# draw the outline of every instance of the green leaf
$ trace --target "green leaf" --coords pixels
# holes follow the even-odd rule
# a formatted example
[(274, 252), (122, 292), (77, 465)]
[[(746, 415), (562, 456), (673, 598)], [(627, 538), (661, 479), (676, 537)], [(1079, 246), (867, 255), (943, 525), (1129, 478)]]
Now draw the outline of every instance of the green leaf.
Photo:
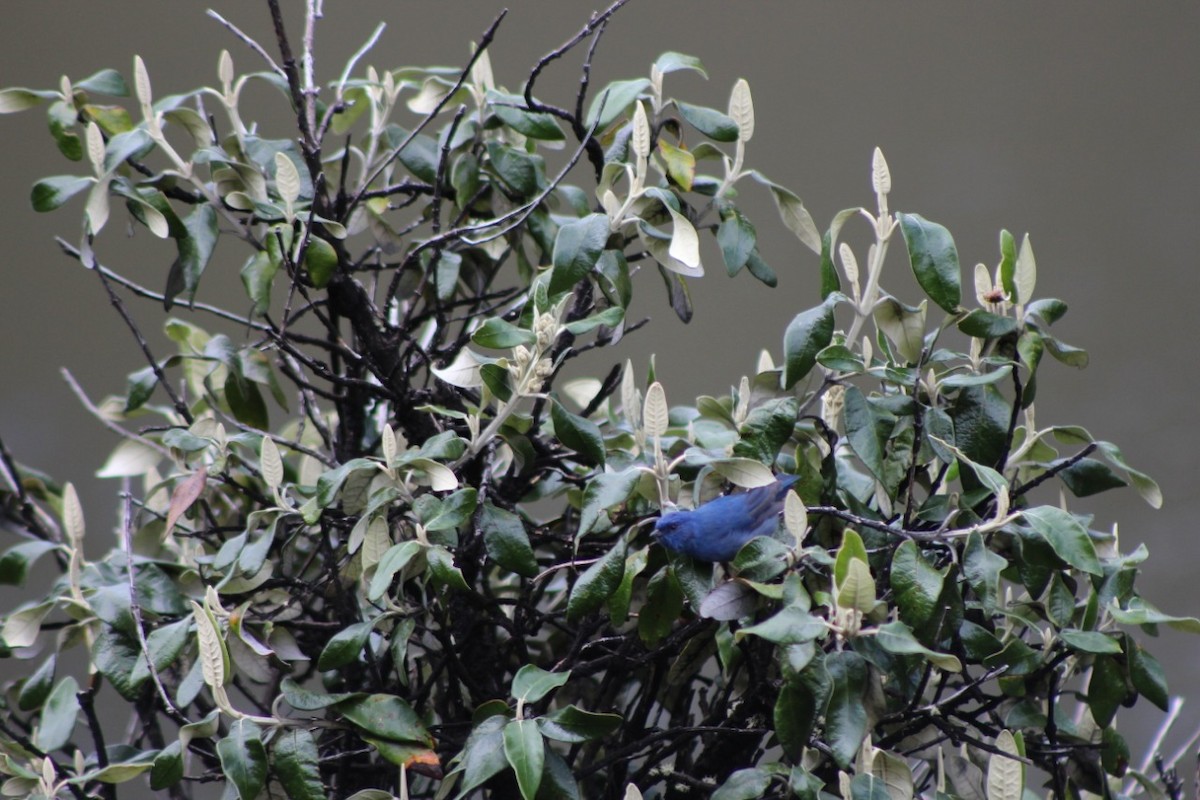
[(1131, 681), (1138, 692), (1164, 712), (1169, 710), (1169, 697), (1167, 681), (1163, 667), (1156, 658), (1137, 643), (1130, 642), (1129, 665)]
[(877, 325), (892, 342), (905, 362), (912, 363), (919, 361), (924, 342), (927, 301), (923, 301), (918, 307), (912, 307), (902, 303), (894, 298), (885, 296), (876, 305), (873, 311), (873, 316)]
[(647, 590), (646, 600), (641, 609), (638, 620), (638, 634), (647, 646), (652, 648), (669, 633), (683, 609), (683, 595), (679, 580), (672, 569), (664, 567), (651, 578)]
[(124, 97), (128, 96), (129, 92), (128, 86), (119, 72), (110, 68), (102, 69), (88, 77), (74, 83), (74, 88), (80, 90), (113, 96)]
[(834, 652), (826, 657), (824, 663), (831, 680), (830, 696), (826, 714), (825, 737), (835, 762), (843, 769), (849, 767), (859, 749), (867, 729), (865, 694), (867, 687), (868, 670), (866, 661), (856, 653), (850, 651)]
[[(769, 188), (781, 219), (786, 227), (804, 244), (815, 253), (819, 255), (823, 252), (822, 237), (810, 214), (799, 197), (788, 189), (771, 181), (756, 171), (751, 171), (751, 175), (755, 180)], [(838, 290), (836, 273), (831, 291)], [(828, 293), (823, 291), (822, 299)]]
[(42, 555), (55, 549), (56, 545), (51, 542), (39, 540), (29, 540), (12, 546), (0, 556), (0, 585), (10, 585), (19, 586), (23, 585), (27, 574), (28, 568), (39, 559)]
[(374, 625), (372, 620), (351, 625), (339, 631), (331, 637), (323, 649), (318, 659), (317, 670), (325, 671), (339, 668), (357, 659), (361, 653), (373, 629)]
[(816, 363), (817, 354), (830, 344), (833, 335), (834, 323), (833, 308), (841, 298), (840, 294), (832, 293), (821, 305), (798, 314), (787, 327), (784, 337), (784, 351), (785, 363), (783, 375), (783, 388), (790, 389), (810, 372)]
[(351, 697), (352, 693), (327, 694), (303, 687), (290, 678), (284, 678), (280, 686), (280, 691), (284, 698), (291, 707), (300, 711), (314, 711), (322, 709), (343, 701)]
[[(895, 598), (896, 607), (901, 618), (907, 621), (915, 631), (936, 635), (936, 629), (939, 616), (938, 599), (941, 595), (946, 574), (937, 569), (925, 559), (915, 541), (906, 539), (894, 552), (890, 573), (890, 579)], [(928, 635), (919, 637), (926, 643), (932, 643), (933, 639)]]
[(727, 142), (734, 142), (738, 140), (739, 130), (737, 123), (730, 117), (712, 108), (697, 106), (676, 100), (675, 103), (680, 113), (687, 122), (702, 133), (716, 141)]
[(1063, 630), (1059, 635), (1063, 642), (1070, 648), (1078, 652), (1097, 654), (1119, 654), (1123, 651), (1117, 640), (1106, 634), (1097, 631)]
[(146, 155), (155, 145), (154, 141), (142, 127), (131, 130), (114, 135), (106, 144), (103, 167), (106, 172), (113, 172), (129, 158), (140, 158)]
[(811, 687), (800, 681), (789, 681), (783, 685), (773, 709), (775, 732), (784, 751), (789, 758), (798, 759), (809, 743), (809, 739), (819, 715), (816, 697)]
[(506, 759), (515, 772), (523, 800), (535, 800), (542, 775), (545, 759), (544, 741), (535, 721), (530, 719), (508, 721), (503, 731), (503, 748)]
[(691, 152), (684, 148), (673, 145), (664, 139), (660, 139), (657, 146), (668, 176), (685, 191), (692, 191), (695, 176), (695, 158)]
[(488, 101), (492, 111), (498, 118), (511, 128), (529, 138), (546, 141), (561, 141), (566, 138), (554, 117), (548, 113), (531, 111), (526, 108), (524, 98), (495, 91), (488, 90)]
[(19, 710), (28, 712), (40, 708), (50, 694), (53, 684), (56, 668), (56, 653), (51, 653), (33, 673), (21, 685), (17, 698), (17, 706)]
[(770, 785), (770, 773), (763, 769), (755, 768), (748, 768), (735, 771), (729, 777), (711, 796), (711, 800), (756, 800), (763, 797)]
[(654, 67), (663, 74), (681, 70), (689, 70), (697, 72), (707, 80), (708, 76), (699, 59), (693, 56), (673, 51), (668, 51), (661, 54), (654, 63)]
[(604, 441), (599, 427), (593, 422), (583, 417), (571, 413), (555, 399), (551, 400), (551, 419), (555, 434), (561, 443), (581, 456), (581, 460), (585, 463), (603, 467), (606, 455)]
[(105, 626), (96, 637), (92, 649), (92, 662), (100, 673), (104, 675), (122, 697), (130, 701), (136, 698), (140, 684), (133, 681), (132, 676), (134, 668), (141, 653), (138, 643), (129, 637)]
[(83, 148), (80, 138), (74, 131), (77, 120), (77, 112), (73, 103), (60, 100), (51, 104), (47, 114), (49, 128), (59, 150), (63, 156), (72, 161), (80, 161), (83, 157)]
[(746, 636), (753, 635), (779, 645), (800, 644), (822, 638), (828, 633), (829, 628), (823, 619), (795, 606), (787, 606), (773, 616), (762, 622), (739, 630), (735, 635), (735, 640), (740, 640)]
[(485, 502), (479, 517), (478, 525), (483, 534), (485, 547), (490, 558), (505, 569), (525, 577), (534, 577), (538, 572), (538, 565), (521, 517), (506, 510), (498, 508), (489, 502)]
[(151, 768), (150, 783), (150, 788), (155, 791), (162, 791), (180, 782), (184, 775), (184, 768), (182, 754), (182, 744), (177, 738), (161, 750), (155, 757)]
[(327, 794), (320, 776), (319, 761), (320, 757), (314, 737), (308, 730), (301, 728), (287, 728), (278, 733), (272, 744), (272, 767), (275, 775), (291, 800), (324, 800)]
[(574, 624), (599, 608), (614, 594), (624, 577), (626, 546), (623, 538), (618, 538), (612, 548), (602, 557), (581, 574), (572, 588), (567, 606), (567, 620)]
[(309, 238), (304, 255), (303, 264), (314, 287), (323, 288), (328, 284), (336, 270), (338, 263), (338, 256), (333, 246), (323, 238), (314, 235)]
[(473, 488), (467, 487), (456, 492), (439, 501), (431, 495), (425, 495), (421, 498), (430, 498), (429, 508), (431, 513), (425, 513), (423, 504), (417, 515), (428, 532), (454, 529), (468, 522), (473, 514), (476, 506), (477, 491)]
[(573, 744), (603, 738), (617, 729), (623, 721), (621, 716), (617, 714), (595, 713), (582, 710), (570, 704), (536, 720), (543, 736), (559, 741)]
[(777, 286), (777, 276), (771, 268), (761, 257), (756, 247), (751, 252), (747, 260), (746, 265), (747, 270), (758, 280), (766, 286), (773, 287)]
[(637, 79), (613, 81), (595, 94), (586, 116), (586, 125), (589, 129), (594, 123), (598, 133), (604, 131), (616, 120), (621, 117), (645, 91), (651, 88), (651, 82), (645, 78), (635, 78)]
[(268, 769), (266, 752), (262, 742), (260, 728), (254, 723), (245, 719), (237, 719), (231, 723), (228, 735), (217, 743), (217, 750), (223, 773), (233, 784), (241, 800), (255, 800), (265, 785)]
[(870, 403), (857, 386), (848, 385), (845, 392), (844, 417), (847, 438), (855, 454), (879, 481), (883, 482), (886, 478), (884, 457), (891, 426), (883, 423)]
[(559, 229), (555, 239), (552, 258), (553, 268), (548, 289), (551, 298), (569, 291), (594, 268), (603, 251), (609, 235), (607, 215), (596, 213), (579, 220), (570, 222)]
[(942, 226), (924, 219), (920, 215), (899, 213), (897, 217), (907, 246), (912, 269), (921, 287), (934, 302), (949, 313), (955, 313), (961, 303), (961, 276), (957, 250), (949, 231)]
[(1027, 524), (1046, 541), (1061, 559), (1075, 568), (1093, 575), (1102, 575), (1103, 571), (1098, 559), (1095, 547), (1085, 527), (1069, 512), (1053, 506), (1042, 506), (1023, 510), (1022, 515)]
[(517, 326), (499, 317), (490, 317), (472, 333), (471, 339), (477, 345), (491, 349), (507, 349), (520, 345), (531, 346), (535, 341), (537, 336), (531, 331)]
[(1118, 660), (1110, 656), (1097, 656), (1093, 663), (1090, 680), (1087, 689), (1088, 706), (1097, 725), (1104, 727), (1109, 726), (1115, 717), (1118, 709), (1126, 700), (1129, 688), (1126, 683), (1124, 672)]
[(164, 294), (164, 307), (169, 311), (176, 296), (183, 293), (189, 303), (193, 300), (202, 274), (209, 262), (219, 236), (216, 213), (212, 206), (206, 203), (199, 206), (183, 220), (187, 235), (177, 239), (178, 256), (172, 265)]
[(434, 746), (434, 741), (419, 717), (409, 704), (398, 696), (386, 694), (373, 694), (365, 697), (352, 698), (338, 704), (337, 709), (343, 718), (368, 734), (391, 741), (420, 743), (429, 747)]
[(531, 664), (526, 664), (519, 669), (513, 679), (511, 690), (512, 696), (516, 699), (525, 703), (533, 703), (542, 699), (550, 692), (564, 685), (570, 677), (570, 672), (549, 672)]
[(1016, 332), (1018, 326), (1016, 320), (1008, 316), (1000, 316), (981, 309), (973, 309), (958, 323), (958, 327), (961, 332), (967, 335), (978, 338), (998, 338)]
[(224, 385), (225, 399), (237, 420), (246, 425), (259, 430), (266, 430), (270, 427), (267, 407), (264, 398), (256, 385), (234, 371), (229, 371)]
[(13, 87), (0, 90), (0, 114), (14, 113), (25, 110), (39, 105), (44, 95), (56, 97), (57, 93), (51, 93), (37, 92), (23, 88)]
[(460, 800), (500, 772), (507, 766), (503, 743), (503, 730), (509, 721), (506, 716), (496, 715), (489, 717), (478, 724), (472, 731), (463, 748), (461, 766), (463, 774), (461, 789), (455, 800)]
[(469, 587), (459, 569), (454, 563), (454, 557), (448, 549), (440, 545), (433, 545), (426, 550), (426, 557), (431, 571), (436, 580), (442, 585), (455, 588), (464, 591), (468, 591)]
[(1177, 630), (1189, 633), (1200, 634), (1200, 619), (1193, 617), (1181, 617), (1169, 615), (1159, 610), (1140, 598), (1135, 598), (1129, 602), (1128, 607), (1122, 608), (1115, 606), (1110, 607), (1108, 611), (1118, 623), (1130, 625), (1150, 625), (1165, 624)]
[(40, 722), (32, 738), (33, 743), (44, 752), (48, 753), (63, 747), (69, 740), (81, 711), (76, 697), (80, 689), (74, 677), (68, 675), (61, 680), (50, 694), (40, 715)]
[(756, 230), (751, 222), (735, 209), (725, 217), (719, 226), (716, 237), (729, 275), (734, 276), (744, 267), (756, 245)]
[(878, 627), (875, 632), (875, 641), (882, 647), (889, 652), (901, 655), (921, 655), (936, 667), (947, 672), (957, 673), (962, 671), (962, 665), (958, 658), (952, 655), (931, 650), (917, 641), (909, 627), (903, 622), (897, 620)]
[(397, 573), (401, 572), (413, 558), (419, 554), (422, 548), (421, 544), (413, 539), (393, 545), (385, 552), (377, 565), (367, 593), (368, 600), (374, 602), (381, 598), (388, 590)]
[(580, 320), (569, 323), (564, 327), (572, 334), (577, 335), (589, 332), (601, 326), (616, 327), (624, 317), (624, 308), (620, 306), (612, 306), (600, 312)]
[[(161, 626), (151, 631), (146, 638), (147, 650), (156, 671), (161, 672), (169, 668), (192, 639), (191, 619), (189, 615), (176, 622)], [(131, 675), (131, 680), (139, 684), (150, 677), (149, 668), (145, 654), (140, 654)]]
[(1078, 497), (1090, 496), (1110, 489), (1123, 487), (1127, 485), (1108, 465), (1094, 459), (1084, 458), (1059, 471), (1058, 476), (1073, 494)]
[(490, 162), (498, 177), (512, 190), (522, 197), (530, 197), (537, 193), (545, 179), (545, 166), (542, 156), (532, 155), (491, 140), (487, 146)]
[(72, 197), (90, 187), (95, 183), (94, 178), (63, 175), (43, 179), (34, 184), (31, 194), (31, 203), (34, 210), (40, 212), (47, 212), (59, 208)]

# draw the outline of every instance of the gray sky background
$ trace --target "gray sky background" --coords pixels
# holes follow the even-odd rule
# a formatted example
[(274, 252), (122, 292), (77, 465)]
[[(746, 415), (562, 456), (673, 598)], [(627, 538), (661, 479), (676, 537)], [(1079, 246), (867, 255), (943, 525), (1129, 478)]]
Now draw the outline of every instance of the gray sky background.
[[(968, 287), (974, 263), (996, 264), (998, 230), (1031, 235), (1039, 267), (1037, 295), (1065, 299), (1072, 310), (1055, 328), (1064, 340), (1088, 349), (1093, 363), (1081, 372), (1047, 361), (1039, 385), (1038, 423), (1076, 423), (1121, 446), (1131, 463), (1151, 473), (1165, 489), (1165, 507), (1154, 512), (1127, 489), (1083, 502), (1103, 529), (1118, 521), (1125, 551), (1144, 541), (1151, 551), (1140, 582), (1152, 601), (1175, 613), (1200, 614), (1195, 572), (1200, 542), (1196, 532), (1198, 459), (1195, 310), (1200, 291), (1196, 254), (1197, 188), (1200, 184), (1200, 4), (1179, 2), (812, 2), (635, 0), (612, 21), (595, 61), (594, 84), (645, 75), (660, 51), (675, 50), (700, 56), (710, 76), (669, 75), (668, 93), (723, 107), (734, 80), (744, 76), (752, 87), (758, 124), (746, 162), (801, 195), (822, 230), (839, 209), (871, 203), (869, 170), (872, 148), (882, 146), (893, 175), (892, 209), (919, 213), (948, 227), (956, 238)], [(36, 215), (28, 205), (29, 186), (40, 177), (79, 170), (59, 156), (46, 130), (44, 109), (0, 118), (0, 342), (0, 434), (21, 460), (79, 485), (92, 537), (104, 538), (112, 526), (115, 486), (92, 477), (116, 441), (76, 403), (57, 372), (66, 365), (94, 398), (123, 391), (125, 374), (143, 366), (137, 348), (92, 276), (59, 253), (52, 236), (78, 237), (79, 200), (54, 214)], [(215, 81), (217, 54), (229, 48), (239, 70), (260, 69), (253, 54), (191, 2), (42, 0), (6, 3), (0, 25), (0, 85), (53, 88), (63, 72), (77, 79), (110, 65), (130, 76), (133, 53), (144, 56), (157, 96)], [(779, 356), (783, 331), (792, 315), (816, 303), (818, 261), (779, 224), (769, 199), (749, 181), (742, 192), (760, 236), (760, 251), (781, 277), (773, 291), (744, 275), (728, 280), (710, 244), (708, 277), (692, 283), (697, 315), (689, 327), (673, 319), (656, 276), (642, 275), (638, 312), (654, 318), (621, 352), (643, 366), (653, 352), (670, 401), (723, 392), (752, 368), (763, 346)], [(368, 61), (381, 67), (460, 63), (501, 6), (484, 0), (419, 2), (325, 0), (326, 21), (318, 30), (318, 71), (330, 80), (381, 19), (389, 28)], [(497, 82), (516, 90), (537, 58), (579, 30), (594, 5), (573, 0), (515, 1), (491, 51)], [(99, 243), (100, 260), (161, 288), (172, 249), (143, 232), (125, 242), (118, 222)], [(1200, 641), (1167, 631), (1152, 651), (1163, 658), (1173, 692), (1193, 695), (1181, 728), (1200, 724)], [(210, 265), (199, 299), (236, 298), (242, 255), (227, 247)], [(253, 35), (270, 40), (265, 3), (225, 0), (212, 5)], [(569, 57), (547, 71), (538, 93), (561, 104), (573, 95), (579, 57)], [(901, 247), (894, 248), (884, 283), (906, 301), (916, 298)], [(264, 88), (255, 97), (275, 135), (286, 135), (287, 110), (279, 96)], [(1160, 716), (1148, 708), (1125, 729), (1135, 754)], [(131, 306), (145, 330), (157, 333), (165, 315), (151, 303)]]

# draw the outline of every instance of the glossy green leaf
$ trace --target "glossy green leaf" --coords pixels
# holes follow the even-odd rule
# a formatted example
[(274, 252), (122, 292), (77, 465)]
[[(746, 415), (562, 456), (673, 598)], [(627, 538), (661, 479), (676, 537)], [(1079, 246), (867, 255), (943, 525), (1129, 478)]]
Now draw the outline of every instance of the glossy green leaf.
[(1169, 694), (1165, 671), (1160, 663), (1152, 654), (1136, 643), (1131, 643), (1131, 650), (1129, 654), (1129, 669), (1132, 682), (1139, 693), (1164, 712), (1169, 711)]
[(492, 141), (486, 145), (490, 163), (501, 181), (521, 197), (532, 197), (545, 182), (545, 163), (541, 156), (531, 155), (515, 148)]
[(559, 227), (554, 243), (552, 260), (553, 266), (549, 287), (551, 297), (569, 291), (594, 268), (603, 251), (609, 235), (607, 215), (597, 213)]
[(493, 349), (508, 349), (520, 345), (529, 346), (533, 344), (536, 339), (535, 334), (530, 330), (519, 327), (499, 317), (493, 317), (488, 319), (472, 333), (471, 338), (474, 343), (482, 347)]
[(334, 634), (325, 645), (317, 661), (317, 667), (321, 672), (341, 667), (357, 659), (361, 653), (374, 627), (373, 622), (369, 621), (350, 625)]
[(585, 463), (604, 466), (606, 455), (604, 441), (599, 427), (593, 421), (571, 413), (557, 400), (551, 400), (551, 418), (556, 436), (561, 443), (578, 454)]
[(679, 580), (672, 569), (664, 568), (652, 577), (647, 588), (647, 598), (641, 609), (638, 620), (638, 632), (645, 645), (652, 648), (670, 632), (683, 609), (683, 595)]
[(313, 734), (302, 728), (288, 728), (279, 732), (272, 742), (271, 759), (274, 774), (291, 800), (324, 800), (328, 795), (321, 780), (319, 764), (320, 756)]
[(783, 349), (785, 361), (783, 376), (783, 388), (790, 389), (810, 372), (816, 363), (817, 354), (829, 344), (832, 338), (834, 326), (833, 308), (840, 296), (835, 293), (829, 296), (821, 305), (798, 314), (788, 326), (785, 332)]
[(520, 517), (513, 513), (485, 502), (479, 517), (479, 526), (483, 534), (485, 547), (490, 558), (505, 569), (525, 577), (534, 577), (538, 572), (539, 568), (527, 533)]
[(496, 715), (487, 718), (478, 724), (471, 732), (463, 748), (461, 765), (463, 774), (461, 788), (455, 800), (460, 800), (485, 783), (508, 766), (503, 744), (504, 730), (509, 721), (506, 716)]
[(669, 51), (661, 54), (654, 62), (654, 66), (659, 73), (665, 74), (682, 70), (688, 70), (696, 72), (706, 79), (708, 76), (698, 58), (674, 51)]
[(528, 138), (546, 141), (561, 141), (565, 139), (565, 135), (555, 118), (550, 114), (528, 110), (525, 106), (525, 98), (489, 90), (488, 99), (491, 110), (505, 124)]
[(261, 739), (261, 731), (255, 723), (245, 719), (236, 719), (230, 725), (228, 734), (218, 742), (216, 746), (223, 773), (234, 786), (241, 800), (253, 800), (258, 797), (265, 785), (268, 769), (266, 752)]
[(1091, 675), (1087, 688), (1087, 703), (1098, 726), (1106, 727), (1111, 724), (1119, 707), (1125, 702), (1128, 691), (1124, 672), (1118, 660), (1110, 656), (1098, 656), (1093, 663)]
[(617, 729), (622, 721), (622, 717), (617, 714), (587, 712), (570, 704), (536, 720), (543, 736), (559, 741), (573, 744), (603, 738)]
[[(367, 594), (368, 600), (375, 601), (383, 597), (390, 587), (396, 575), (402, 571), (421, 551), (421, 544), (414, 540), (408, 540), (394, 545), (385, 552), (376, 566)], [(337, 659), (344, 655), (343, 651), (339, 650), (339, 655), (329, 657)], [(355, 626), (347, 630), (358, 630)]]
[(1122, 649), (1118, 641), (1111, 636), (1097, 631), (1063, 630), (1059, 635), (1063, 642), (1074, 651), (1095, 654), (1120, 654)]
[(965, 334), (979, 338), (997, 338), (1013, 333), (1018, 329), (1016, 320), (1008, 316), (1000, 316), (981, 309), (972, 309), (958, 324), (959, 330)]
[(177, 784), (183, 779), (184, 771), (181, 742), (176, 739), (163, 748), (155, 757), (153, 762), (149, 781), (151, 790), (161, 791)]
[(619, 472), (605, 472), (597, 475), (589, 481), (584, 491), (582, 508), (580, 513), (579, 528), (580, 537), (590, 533), (600, 520), (602, 513), (626, 502), (643, 473), (638, 468), (628, 468)]
[(323, 238), (313, 235), (309, 240), (305, 250), (303, 264), (314, 287), (323, 288), (329, 283), (336, 270), (338, 262), (338, 256), (333, 246)]
[(598, 132), (604, 131), (616, 120), (624, 115), (637, 99), (652, 86), (647, 78), (635, 78), (637, 79), (613, 81), (595, 92), (586, 116), (586, 126), (590, 129), (594, 124)]
[(770, 785), (770, 773), (763, 769), (757, 768), (748, 768), (735, 771), (729, 777), (711, 796), (711, 800), (756, 800), (764, 796)]
[(882, 420), (860, 389), (856, 386), (848, 385), (844, 397), (844, 419), (847, 438), (853, 451), (874, 476), (882, 482), (886, 479), (884, 459), (891, 426)]
[(1073, 494), (1078, 497), (1086, 497), (1111, 489), (1123, 487), (1127, 485), (1107, 464), (1090, 458), (1084, 458), (1059, 471), (1058, 476)]
[(57, 653), (51, 653), (42, 663), (21, 685), (17, 698), (17, 706), (19, 710), (27, 712), (40, 708), (50, 694), (54, 685), (57, 657)]
[(1039, 535), (1047, 541), (1059, 557), (1072, 566), (1093, 575), (1102, 575), (1103, 571), (1099, 562), (1095, 547), (1085, 527), (1070, 513), (1054, 506), (1040, 506), (1024, 510), (1021, 514), (1028, 525)]
[(952, 237), (947, 229), (916, 214), (898, 213), (897, 218), (908, 249), (911, 267), (921, 287), (934, 302), (949, 313), (955, 313), (961, 302), (961, 273), (957, 251)]
[(794, 606), (788, 606), (763, 622), (739, 630), (735, 636), (738, 639), (752, 635), (780, 645), (796, 644), (812, 641), (825, 636), (830, 631), (824, 619)]
[(737, 123), (730, 117), (714, 109), (690, 104), (676, 100), (675, 104), (683, 118), (692, 126), (708, 137), (721, 142), (734, 142), (738, 140), (739, 130)]
[(171, 268), (164, 297), (164, 307), (169, 310), (176, 296), (182, 293), (189, 304), (193, 299), (201, 277), (211, 258), (219, 235), (215, 210), (208, 204), (201, 204), (183, 220), (187, 235), (177, 239), (178, 255)]
[(59, 208), (73, 196), (91, 187), (95, 182), (94, 178), (63, 175), (43, 179), (34, 184), (31, 194), (31, 203), (34, 210), (40, 212), (47, 212)]
[(952, 655), (931, 650), (918, 642), (911, 629), (903, 622), (897, 620), (878, 627), (875, 631), (875, 641), (888, 652), (900, 655), (922, 655), (933, 665), (947, 672), (957, 673), (962, 671), (962, 665), (959, 659)]
[(574, 624), (601, 607), (613, 594), (621, 583), (624, 576), (626, 553), (625, 539), (619, 538), (607, 553), (583, 572), (572, 587), (567, 606), (567, 617)]
[(820, 713), (817, 703), (817, 699), (811, 687), (799, 681), (789, 681), (783, 685), (775, 704), (773, 713), (775, 732), (784, 751), (791, 758), (799, 758), (804, 748), (809, 745), (809, 740)]
[(42, 556), (56, 547), (52, 542), (38, 540), (22, 541), (12, 546), (0, 556), (0, 585), (8, 585), (19, 586), (23, 585), (29, 568)]
[(756, 231), (752, 223), (736, 209), (723, 219), (717, 230), (717, 242), (721, 249), (724, 261), (730, 276), (736, 275), (745, 265), (756, 245)]
[(386, 694), (374, 694), (345, 700), (337, 705), (338, 712), (347, 721), (368, 734), (391, 741), (420, 743), (430, 747), (434, 746), (434, 741), (420, 718), (408, 703), (398, 696)]
[[(906, 539), (894, 552), (890, 572), (890, 579), (900, 617), (913, 627), (914, 631), (925, 632), (930, 630), (931, 624), (935, 629), (939, 615), (938, 600), (941, 595), (946, 574), (937, 569), (925, 559), (915, 541)], [(932, 639), (922, 635), (923, 642), (932, 643)]]
[(33, 743), (42, 751), (48, 753), (63, 747), (70, 738), (77, 720), (81, 713), (77, 698), (79, 687), (74, 677), (67, 675), (57, 684), (49, 695), (41, 712), (39, 724), (32, 738)]
[(829, 654), (824, 662), (831, 679), (831, 690), (825, 720), (825, 737), (835, 762), (844, 769), (850, 765), (858, 751), (867, 730), (867, 719), (865, 702), (868, 674), (867, 662), (860, 656), (850, 650)]
[(343, 701), (351, 697), (353, 693), (326, 694), (300, 685), (290, 678), (284, 678), (280, 686), (280, 691), (284, 698), (291, 707), (299, 711), (317, 711)]
[(525, 703), (533, 703), (539, 701), (552, 691), (564, 685), (570, 677), (570, 672), (550, 672), (542, 669), (532, 664), (526, 664), (519, 669), (513, 679), (511, 691), (513, 697)]
[(509, 721), (503, 730), (503, 746), (505, 757), (514, 771), (523, 800), (535, 800), (542, 776), (545, 759), (544, 741), (536, 723), (529, 719)]

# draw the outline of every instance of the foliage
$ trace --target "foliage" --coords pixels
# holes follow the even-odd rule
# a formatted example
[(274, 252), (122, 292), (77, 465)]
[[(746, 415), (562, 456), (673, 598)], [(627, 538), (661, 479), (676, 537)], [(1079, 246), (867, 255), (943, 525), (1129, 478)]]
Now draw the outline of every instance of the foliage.
[[(7, 688), (0, 737), (8, 795), (111, 798), (129, 781), (187, 797), (206, 781), (225, 780), (227, 797), (671, 797), (1020, 798), (1035, 766), (1058, 797), (1153, 790), (1112, 724), (1120, 706), (1169, 701), (1161, 666), (1129, 631), (1200, 625), (1156, 610), (1133, 586), (1144, 548), (1128, 553), (1065, 500), (1130, 484), (1154, 506), (1159, 489), (1113, 446), (1072, 425), (1037, 426), (1033, 403), (1044, 356), (1080, 368), (1088, 356), (1051, 333), (1066, 303), (1037, 296), (1033, 247), (1003, 230), (996, 270), (979, 265), (967, 291), (950, 231), (916, 214), (890, 211), (891, 175), (880, 151), (872, 158), (873, 207), (844, 210), (821, 235), (798, 196), (745, 165), (755, 117), (749, 85), (736, 81), (726, 110), (694, 106), (669, 94), (672, 72), (705, 72), (697, 58), (668, 51), (643, 76), (592, 87), (589, 62), (615, 4), (538, 63), (516, 93), (496, 83), (487, 54), (500, 18), (484, 33), (464, 69), (362, 67), (380, 29), (328, 84), (313, 75), (313, 4), (297, 59), (274, 0), (279, 56), (259, 72), (239, 72), (222, 52), (215, 86), (163, 97), (152, 90), (148, 66), (135, 58), (132, 85), (111, 69), (48, 91), (4, 89), (0, 112), (47, 103), (54, 142), (85, 173), (47, 177), (32, 188), (33, 207), (46, 212), (84, 195), (82, 239), (62, 248), (96, 276), (149, 360), (97, 414), (125, 436), (100, 472), (121, 481), (125, 515), (117, 549), (87, 558), (84, 515), (73, 489), (21, 466), (2, 447), (4, 527), (20, 539), (0, 556), (0, 580), (19, 585), (38, 559), (51, 560), (58, 577), (3, 617), (4, 655), (36, 664)], [(618, 364), (602, 379), (560, 380), (564, 364), (584, 351), (615, 346), (641, 326), (625, 318), (633, 295), (663, 280), (667, 302), (685, 322), (692, 316), (687, 281), (704, 276), (701, 239), (711, 235), (727, 272), (776, 283), (736, 192), (757, 182), (772, 194), (782, 221), (813, 254), (820, 300), (786, 327), (778, 360), (766, 353), (732, 393), (672, 406), (653, 370)], [(770, 482), (778, 471), (800, 475), (777, 536), (752, 539), (729, 565), (698, 564), (663, 549), (648, 533), (660, 511)], [(134, 283), (95, 255), (118, 211), (178, 247), (161, 292)], [(534, 90), (543, 68), (588, 41), (579, 93), (566, 107), (539, 100)], [(273, 139), (240, 100), (251, 80), (277, 87), (297, 126)], [(206, 269), (228, 268), (237, 247), (248, 313), (197, 301)], [(162, 302), (174, 355), (156, 356), (122, 299), (128, 293)], [(901, 244), (924, 297), (915, 307), (884, 290), (885, 260)], [(137, 721), (125, 731), (94, 712), (97, 693), (114, 691)], [(861, 263), (842, 230), (864, 221), (873, 238)], [(88, 670), (69, 670), (69, 654), (83, 651)]]

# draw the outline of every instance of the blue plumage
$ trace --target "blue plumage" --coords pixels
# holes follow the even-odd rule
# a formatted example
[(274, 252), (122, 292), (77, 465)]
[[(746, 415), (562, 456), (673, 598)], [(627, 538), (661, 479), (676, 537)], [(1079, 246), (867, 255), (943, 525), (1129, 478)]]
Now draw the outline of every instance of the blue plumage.
[(717, 498), (693, 510), (671, 512), (661, 516), (656, 523), (654, 535), (664, 546), (702, 561), (730, 561), (747, 541), (758, 536), (770, 536), (777, 528), (787, 491), (798, 479), (798, 475), (779, 476), (776, 483)]

